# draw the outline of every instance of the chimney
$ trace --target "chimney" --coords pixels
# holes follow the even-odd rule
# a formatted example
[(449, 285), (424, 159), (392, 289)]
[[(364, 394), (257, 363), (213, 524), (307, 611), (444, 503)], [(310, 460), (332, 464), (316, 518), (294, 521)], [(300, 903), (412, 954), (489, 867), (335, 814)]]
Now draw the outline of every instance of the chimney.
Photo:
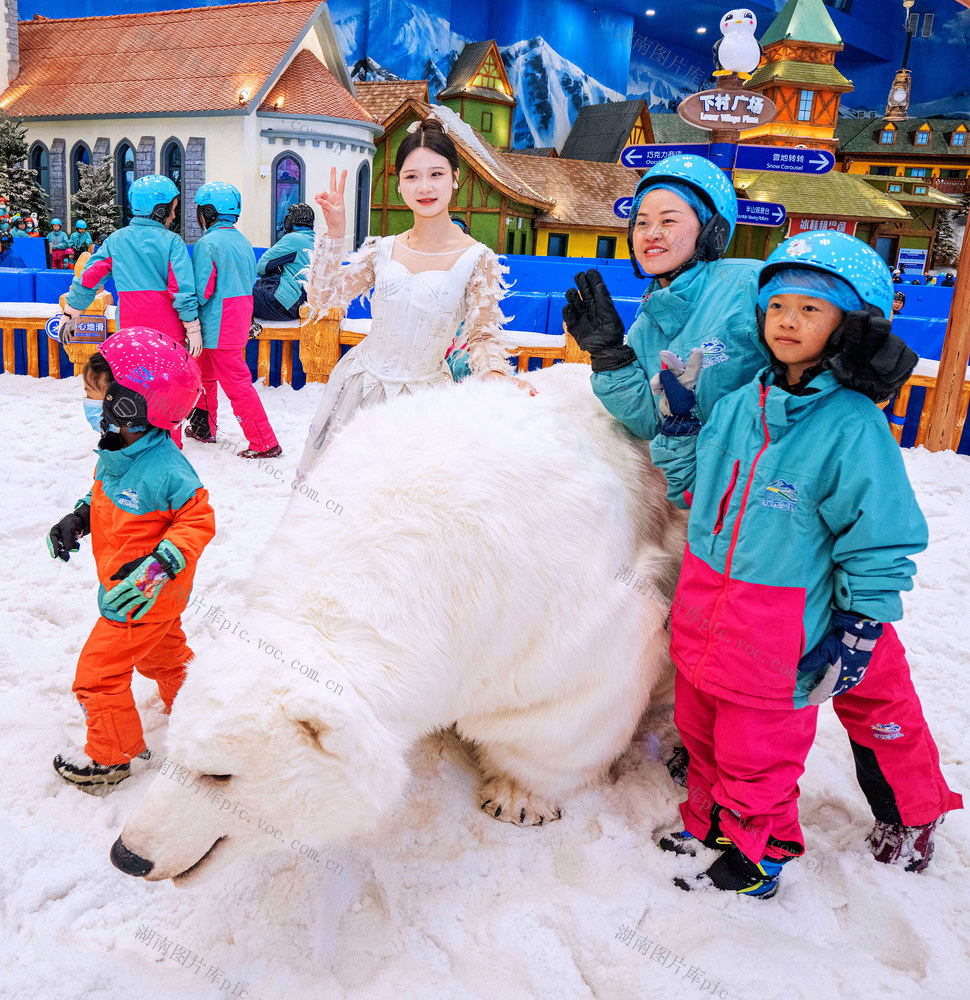
[(20, 68), (19, 57), (19, 37), (17, 0), (3, 0), (4, 23), (0, 28), (0, 82), (5, 90), (19, 73)]

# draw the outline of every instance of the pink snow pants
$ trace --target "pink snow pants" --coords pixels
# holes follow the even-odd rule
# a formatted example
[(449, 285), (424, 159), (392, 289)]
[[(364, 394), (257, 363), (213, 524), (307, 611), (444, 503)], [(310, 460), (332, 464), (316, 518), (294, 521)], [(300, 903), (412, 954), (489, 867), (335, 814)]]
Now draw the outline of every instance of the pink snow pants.
[(962, 797), (950, 790), (941, 772), (938, 751), (927, 724), (911, 678), (905, 650), (892, 625), (886, 623), (883, 635), (877, 643), (864, 679), (860, 684), (833, 699), (833, 705), (852, 742), (859, 782), (877, 819), (907, 826), (925, 825), (951, 810), (962, 808)]
[(722, 807), (719, 816), (721, 831), (751, 860), (758, 863), (764, 856), (769, 836), (804, 846), (797, 810), (798, 782), (815, 736), (818, 710), (816, 706), (787, 710), (748, 707), (701, 691), (677, 672), (675, 692), (675, 723), (690, 757), (687, 782), (688, 800), (680, 806), (685, 829), (700, 840), (707, 836), (711, 827), (711, 807), (716, 803)]
[(278, 442), (266, 415), (264, 408), (252, 383), (252, 378), (243, 354), (248, 334), (248, 327), (241, 338), (231, 337), (224, 331), (220, 334), (220, 346), (203, 350), (199, 360), (202, 375), (203, 393), (198, 405), (208, 411), (210, 431), (215, 434), (217, 423), (218, 396), (217, 383), (223, 388), (251, 449), (260, 452), (276, 446)]

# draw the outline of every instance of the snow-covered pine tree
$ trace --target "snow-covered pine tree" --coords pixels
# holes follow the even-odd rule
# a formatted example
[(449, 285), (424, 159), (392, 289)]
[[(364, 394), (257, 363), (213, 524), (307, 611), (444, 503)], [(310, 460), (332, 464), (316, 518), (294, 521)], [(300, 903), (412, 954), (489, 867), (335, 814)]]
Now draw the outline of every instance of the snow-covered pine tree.
[(36, 212), (41, 230), (46, 231), (51, 217), (45, 194), (38, 182), (36, 172), (28, 169), (25, 164), (28, 150), (25, 127), (20, 118), (12, 117), (0, 111), (0, 193), (8, 198), (8, 210), (11, 214), (18, 213), (24, 216)]
[(72, 228), (79, 218), (87, 222), (87, 231), (95, 242), (100, 243), (121, 225), (121, 209), (116, 202), (116, 192), (112, 171), (112, 159), (106, 156), (97, 167), (79, 163), (80, 181), (79, 189), (71, 201)]
[(956, 235), (953, 225), (953, 212), (941, 212), (938, 220), (936, 240), (934, 244), (932, 266), (938, 268), (945, 267), (953, 263), (958, 255), (959, 249), (956, 242)]

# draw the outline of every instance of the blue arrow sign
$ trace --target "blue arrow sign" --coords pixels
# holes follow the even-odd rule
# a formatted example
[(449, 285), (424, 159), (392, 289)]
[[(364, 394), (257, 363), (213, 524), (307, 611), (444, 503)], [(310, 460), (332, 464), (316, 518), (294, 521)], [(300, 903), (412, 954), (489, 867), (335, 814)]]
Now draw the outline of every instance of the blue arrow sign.
[(738, 224), (773, 226), (781, 225), (786, 220), (786, 209), (782, 204), (756, 201), (738, 200)]
[(638, 169), (648, 168), (654, 164), (672, 155), (688, 154), (707, 156), (709, 148), (707, 144), (697, 144), (667, 145), (660, 144), (656, 145), (633, 145), (625, 147), (620, 154), (620, 162), (626, 167)]
[(780, 171), (822, 175), (830, 171), (835, 163), (835, 156), (826, 150), (806, 149), (752, 145), (738, 145), (735, 163), (735, 169)]
[(629, 196), (618, 199), (614, 202), (613, 209), (615, 215), (624, 220), (629, 219), (630, 213), (632, 208), (633, 198)]

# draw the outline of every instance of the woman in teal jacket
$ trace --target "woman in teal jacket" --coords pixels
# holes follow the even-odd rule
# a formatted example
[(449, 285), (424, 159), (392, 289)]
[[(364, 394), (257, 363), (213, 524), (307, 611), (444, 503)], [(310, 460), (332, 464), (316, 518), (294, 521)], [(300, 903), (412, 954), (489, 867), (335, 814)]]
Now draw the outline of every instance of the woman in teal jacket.
[[(915, 818), (910, 870), (924, 868), (932, 851), (932, 832), (942, 812), (962, 804), (947, 788), (921, 789), (931, 775), (925, 741), (930, 740), (901, 646), (887, 623), (902, 618), (900, 591), (911, 589), (915, 567), (909, 557), (927, 545), (927, 530), (884, 416), (875, 405), (904, 383), (917, 357), (888, 332), (893, 288), (880, 257), (860, 240), (823, 231), (787, 241), (769, 257), (760, 279), (759, 307), (772, 364), (747, 385), (718, 402), (702, 428), (692, 413), (696, 395), (668, 371), (660, 376), (670, 413), (651, 445), (651, 455), (667, 476), (671, 501), (690, 507), (687, 552), (672, 610), (671, 653), (678, 670), (675, 719), (691, 758), (688, 801), (682, 808), (685, 830), (660, 842), (663, 848), (690, 854), (692, 837), (725, 850), (700, 883), (758, 896), (773, 896), (782, 865), (805, 851), (796, 811), (797, 783), (814, 736), (816, 705), (862, 684), (878, 639), (888, 635), (869, 699), (881, 698), (892, 738), (912, 729), (921, 738), (904, 742), (881, 765), (893, 775), (893, 790), (910, 784), (912, 797), (930, 798), (930, 817)], [(708, 813), (697, 804), (714, 801), (716, 809)]]
[(662, 418), (651, 382), (659, 374), (661, 350), (686, 359), (694, 348), (702, 349), (705, 376), (698, 389), (698, 413), (704, 421), (719, 398), (749, 381), (753, 373), (765, 364), (767, 357), (758, 335), (755, 314), (759, 260), (721, 259), (735, 228), (738, 213), (736, 195), (724, 172), (700, 156), (671, 156), (649, 169), (637, 186), (631, 211), (628, 240), (636, 274), (642, 277), (640, 267), (653, 276), (624, 344), (624, 328), (599, 274), (594, 269), (576, 277), (577, 289), (569, 289), (563, 314), (565, 327), (592, 356), (592, 388), (606, 409), (640, 438), (652, 439)]
[(275, 245), (266, 250), (257, 263), (258, 280), (253, 289), (255, 317), (261, 320), (290, 321), (300, 319), (299, 308), (306, 300), (306, 292), (298, 276), (309, 264), (314, 242), (314, 215), (312, 206), (305, 203), (291, 205), (284, 220), (284, 234)]

